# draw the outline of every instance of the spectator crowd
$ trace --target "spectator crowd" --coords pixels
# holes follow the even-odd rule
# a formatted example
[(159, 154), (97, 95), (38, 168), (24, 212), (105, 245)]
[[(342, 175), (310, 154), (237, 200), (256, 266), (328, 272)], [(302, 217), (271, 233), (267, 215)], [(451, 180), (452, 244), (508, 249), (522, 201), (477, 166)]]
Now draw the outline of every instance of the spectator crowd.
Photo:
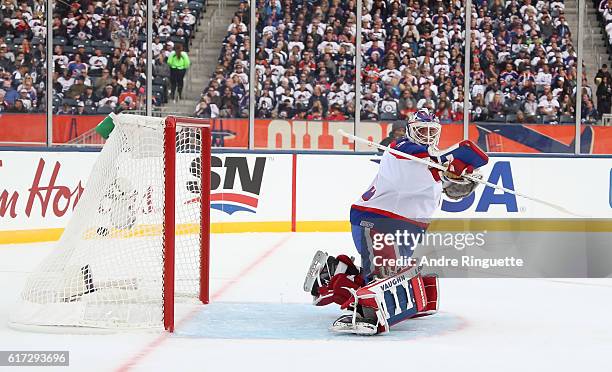
[[(361, 20), (356, 18), (356, 2), (352, 0), (257, 0), (258, 15), (255, 65), (256, 117), (320, 120), (345, 120), (355, 116), (355, 53), (362, 53), (360, 116), (362, 120), (401, 120), (418, 108), (426, 107), (436, 112), (442, 122), (463, 121), (464, 51), (464, 9), (460, 0), (364, 0)], [(593, 104), (593, 94), (583, 74), (584, 91), (576, 93), (577, 58), (562, 1), (524, 0), (475, 0), (471, 20), (469, 90), (471, 120), (485, 121), (547, 123), (574, 122), (576, 96), (582, 101), (583, 117), (594, 119), (600, 116)], [(204, 91), (195, 113), (202, 117), (248, 117), (248, 54), (250, 43), (248, 32), (248, 4), (242, 3), (227, 31), (216, 71)], [(356, 22), (362, 23), (362, 44), (355, 47)]]
[[(360, 115), (362, 120), (396, 120), (421, 107), (431, 108), (443, 122), (463, 120), (464, 50), (464, 11), (461, 0), (363, 0), (362, 18), (356, 19), (356, 0), (252, 0), (257, 7), (255, 86), (256, 117), (319, 120), (345, 120)], [(470, 116), (475, 121), (539, 122), (549, 123), (573, 122), (576, 98), (581, 100), (582, 116), (587, 122), (595, 122), (603, 113), (609, 113), (612, 82), (606, 68), (602, 68), (595, 80), (597, 88), (593, 93), (583, 75), (584, 91), (576, 93), (576, 54), (562, 1), (526, 0), (476, 0), (473, 6), (469, 82)], [(53, 102), (54, 112), (61, 114), (107, 113), (118, 108), (139, 109), (144, 105), (146, 88), (145, 2), (141, 0), (73, 1), (55, 3), (52, 21), (54, 53)], [(45, 2), (41, 0), (3, 0), (0, 12), (0, 112), (46, 112)], [(243, 0), (234, 15), (221, 49), (217, 67), (196, 108), (196, 115), (202, 117), (247, 117), (249, 108), (249, 25), (249, 3)], [(154, 104), (167, 103), (170, 71), (166, 61), (176, 43), (182, 44), (187, 52), (205, 1), (161, 0), (154, 3)], [(355, 53), (361, 53), (361, 85), (359, 114), (355, 108)], [(610, 33), (612, 0), (604, 0), (598, 5)], [(356, 48), (357, 21), (362, 24), (362, 43)]]
[[(611, 114), (612, 98), (612, 78), (610, 75), (607, 64), (603, 64), (602, 67), (595, 76), (595, 80), (597, 101), (597, 110), (599, 114)], [(601, 0), (598, 5), (599, 16), (606, 33), (608, 41), (608, 53), (611, 54), (612, 50), (612, 0)]]
[[(146, 2), (140, 0), (72, 1), (54, 2), (54, 16), (50, 23), (53, 30), (53, 62), (54, 67), (52, 104), (56, 114), (81, 114), (108, 113), (118, 108), (138, 109), (144, 106), (146, 88)], [(47, 100), (44, 96), (46, 83), (46, 39), (45, 0), (3, 0), (0, 13), (0, 74), (3, 80), (0, 92), (0, 112), (45, 112)], [(181, 43), (187, 49), (203, 7), (203, 0), (190, 2), (167, 0), (155, 1), (153, 30), (154, 34), (153, 53), (155, 60), (153, 83), (164, 87), (156, 90), (153, 103), (160, 105), (167, 100), (166, 94), (169, 74), (166, 58), (173, 50), (175, 43)]]

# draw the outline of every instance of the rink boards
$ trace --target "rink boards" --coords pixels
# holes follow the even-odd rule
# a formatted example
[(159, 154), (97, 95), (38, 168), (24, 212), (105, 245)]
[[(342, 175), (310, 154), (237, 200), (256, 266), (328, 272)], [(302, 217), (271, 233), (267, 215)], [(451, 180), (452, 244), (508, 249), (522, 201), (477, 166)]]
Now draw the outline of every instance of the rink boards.
[[(213, 153), (211, 180), (211, 228), (214, 233), (235, 232), (329, 231), (334, 232), (349, 231), (348, 214), (350, 206), (367, 188), (377, 171), (379, 156), (358, 154), (265, 153)], [(486, 187), (479, 187), (475, 194), (458, 202), (443, 200), (441, 208), (431, 229), (441, 231), (487, 230), (492, 231), (527, 231), (612, 232), (612, 159), (603, 157), (516, 157), (494, 156), (482, 172), (488, 181), (560, 205), (585, 218), (563, 213), (549, 207)], [(9, 151), (0, 153), (0, 243), (28, 242), (54, 240), (59, 237), (86, 186), (86, 180), (99, 153), (93, 152), (48, 152)], [(177, 166), (189, 167), (197, 154), (177, 154)]]

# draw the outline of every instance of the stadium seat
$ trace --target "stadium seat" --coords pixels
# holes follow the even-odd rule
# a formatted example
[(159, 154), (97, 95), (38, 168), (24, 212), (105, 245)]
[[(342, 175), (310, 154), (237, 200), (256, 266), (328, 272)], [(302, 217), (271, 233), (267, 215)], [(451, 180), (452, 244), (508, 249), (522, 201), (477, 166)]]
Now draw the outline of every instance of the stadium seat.
[[(102, 74), (102, 69), (98, 69), (100, 68), (96, 69), (92, 69), (88, 70), (88, 76), (91, 78), (100, 77)], [(95, 82), (93, 78), (92, 80), (92, 84), (95, 84)]]
[(64, 37), (54, 37), (53, 41), (53, 45), (58, 45), (62, 46), (66, 45), (67, 41)]
[(113, 110), (111, 107), (106, 106), (102, 106), (97, 109), (97, 113), (100, 114), (109, 114), (114, 111)]
[(94, 40), (91, 42), (91, 46), (95, 48), (102, 48), (108, 46), (108, 42), (103, 40)]
[(68, 98), (64, 98), (62, 101), (62, 105), (68, 105), (72, 107), (76, 107), (78, 102), (74, 99)]
[(106, 46), (100, 46), (100, 48), (103, 54), (108, 56), (113, 54), (114, 48), (112, 46), (108, 46), (108, 45)]
[(168, 39), (171, 41), (176, 44), (177, 43), (179, 43), (187, 47), (187, 40), (185, 37), (179, 36), (172, 36)]
[(156, 92), (152, 95), (155, 97), (155, 103), (154, 101), (155, 106), (159, 106), (164, 103), (165, 103), (164, 100), (163, 96), (160, 92)]
[(97, 107), (91, 106), (85, 106), (84, 110), (84, 114), (90, 115), (94, 115), (98, 113), (99, 113), (96, 108)]
[(188, 4), (189, 9), (199, 12), (202, 11), (203, 7), (203, 4), (196, 1), (190, 1)]
[(167, 87), (168, 85), (168, 79), (164, 77), (161, 77), (157, 76), (159, 77), (154, 77), (153, 82), (154, 85), (159, 85)]
[(167, 98), (166, 99), (167, 94), (167, 90), (164, 86), (160, 85), (154, 85), (156, 84), (152, 85), (152, 91), (154, 95), (157, 95), (159, 92), (159, 95), (164, 103), (166, 102)]
[(545, 124), (553, 123), (557, 123), (557, 116), (555, 115), (544, 115), (542, 118), (542, 122)]
[(495, 122), (501, 123), (505, 123), (506, 122), (506, 118), (505, 115), (501, 114), (494, 114), (490, 119), (490, 121)]

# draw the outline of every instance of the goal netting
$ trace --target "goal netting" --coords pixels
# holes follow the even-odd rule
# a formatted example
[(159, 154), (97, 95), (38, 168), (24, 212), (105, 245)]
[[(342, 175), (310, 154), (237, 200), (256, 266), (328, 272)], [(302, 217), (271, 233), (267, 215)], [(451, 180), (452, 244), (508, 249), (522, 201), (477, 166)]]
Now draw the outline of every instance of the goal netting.
[(120, 114), (111, 116), (115, 126), (98, 158), (72, 217), (53, 251), (30, 276), (21, 295), (19, 307), (10, 320), (13, 326), (51, 326), (107, 328), (144, 328), (165, 326), (169, 331), (173, 329), (173, 310), (176, 297), (193, 297), (206, 303), (208, 299), (208, 266), (210, 167), (210, 130), (201, 119), (159, 118)]

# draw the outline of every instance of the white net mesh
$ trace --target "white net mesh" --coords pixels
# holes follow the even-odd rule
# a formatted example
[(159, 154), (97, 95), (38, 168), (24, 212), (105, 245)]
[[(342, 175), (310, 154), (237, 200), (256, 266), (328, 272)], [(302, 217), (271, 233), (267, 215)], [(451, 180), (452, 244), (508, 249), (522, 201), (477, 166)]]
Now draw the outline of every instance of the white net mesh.
[[(29, 325), (116, 328), (137, 328), (161, 326), (163, 321), (163, 273), (164, 171), (164, 119), (129, 115), (116, 115), (115, 126), (94, 167), (74, 214), (53, 253), (43, 261), (28, 280), (22, 294), (20, 307), (10, 320), (15, 325)], [(200, 169), (201, 137), (197, 128), (183, 128), (177, 123), (176, 147), (175, 250), (176, 295), (197, 296), (199, 291), (200, 221)]]

